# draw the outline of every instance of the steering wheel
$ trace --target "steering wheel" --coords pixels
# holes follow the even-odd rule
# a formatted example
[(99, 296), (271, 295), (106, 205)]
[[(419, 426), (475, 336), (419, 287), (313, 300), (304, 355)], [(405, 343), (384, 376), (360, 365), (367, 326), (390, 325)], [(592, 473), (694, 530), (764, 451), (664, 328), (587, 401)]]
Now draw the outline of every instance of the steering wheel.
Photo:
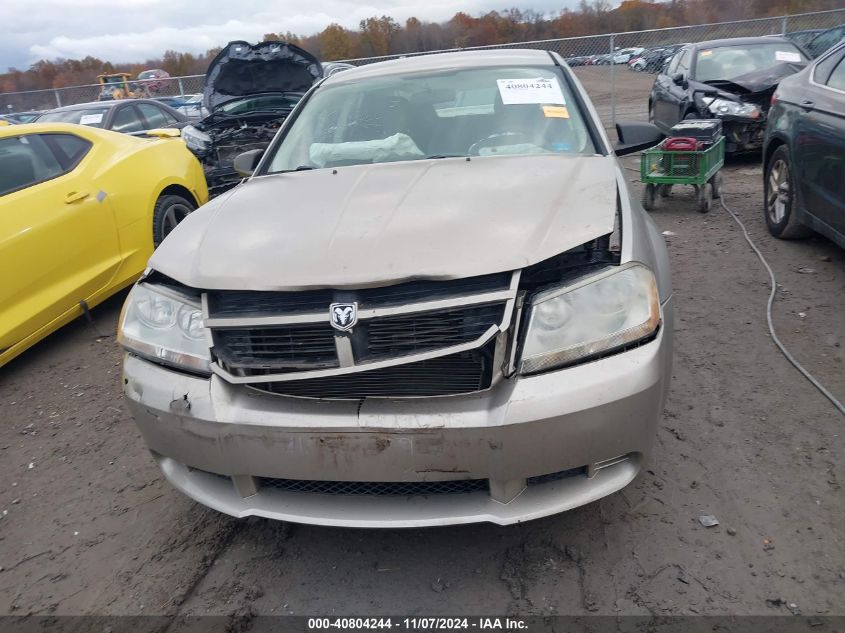
[[(490, 135), (481, 139), (470, 146), (467, 153), (472, 156), (478, 156), (482, 148), (490, 146), (509, 144), (515, 144), (516, 139), (526, 139), (526, 134), (518, 132), (503, 132)], [(508, 139), (504, 142), (500, 142), (504, 139)]]

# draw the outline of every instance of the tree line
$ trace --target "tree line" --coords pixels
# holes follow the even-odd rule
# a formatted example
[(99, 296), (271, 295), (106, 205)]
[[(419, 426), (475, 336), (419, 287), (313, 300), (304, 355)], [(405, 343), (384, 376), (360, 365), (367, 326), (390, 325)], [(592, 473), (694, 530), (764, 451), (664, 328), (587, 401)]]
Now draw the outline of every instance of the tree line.
[[(361, 20), (358, 29), (348, 29), (338, 24), (330, 24), (319, 33), (303, 36), (289, 32), (264, 34), (264, 39), (290, 42), (307, 50), (322, 60), (337, 60), (546, 39), (563, 38), (765, 17), (841, 8), (841, 0), (645, 0), (624, 0), (616, 7), (607, 0), (582, 0), (576, 9), (565, 9), (552, 15), (514, 8), (506, 11), (492, 11), (475, 17), (459, 11), (447, 22), (425, 22), (411, 16), (402, 25), (390, 16), (376, 16)], [(114, 63), (91, 56), (80, 59), (39, 60), (25, 70), (11, 68), (0, 76), (0, 93), (54, 88), (95, 83), (98, 73), (127, 72), (134, 76), (146, 69), (160, 68), (175, 76), (204, 74), (210, 60), (220, 51), (219, 47), (198, 55), (170, 50), (160, 58), (146, 60), (141, 63)]]

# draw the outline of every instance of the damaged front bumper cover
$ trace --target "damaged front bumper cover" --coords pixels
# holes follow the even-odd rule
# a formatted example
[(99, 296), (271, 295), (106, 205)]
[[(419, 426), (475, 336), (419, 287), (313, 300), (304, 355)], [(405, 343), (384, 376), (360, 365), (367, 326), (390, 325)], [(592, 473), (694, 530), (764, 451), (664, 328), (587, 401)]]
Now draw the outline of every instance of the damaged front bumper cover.
[(231, 385), (218, 376), (193, 378), (131, 356), (124, 363), (126, 401), (144, 438), (167, 479), (183, 493), (208, 506), (237, 517), (255, 516), (322, 525), (365, 527), (408, 527), (480, 522), (510, 524), (554, 514), (589, 503), (623, 488), (634, 479), (650, 452), (671, 372), (671, 322), (653, 341), (626, 352), (567, 369), (504, 381), (490, 390), (475, 395), (418, 399), (371, 399), (360, 401), (324, 401), (263, 394), (248, 387)]
[(751, 120), (745, 117), (725, 116), (719, 116), (723, 123), (723, 134), (726, 140), (726, 153), (737, 153), (758, 151), (762, 149), (766, 125), (766, 116)]

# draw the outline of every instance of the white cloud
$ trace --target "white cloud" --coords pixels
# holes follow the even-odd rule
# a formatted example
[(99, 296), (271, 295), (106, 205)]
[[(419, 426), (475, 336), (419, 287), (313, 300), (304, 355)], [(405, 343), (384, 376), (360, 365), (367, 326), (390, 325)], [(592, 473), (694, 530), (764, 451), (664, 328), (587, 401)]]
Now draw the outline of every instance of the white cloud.
[(267, 32), (291, 32), (308, 35), (318, 32), (330, 23), (336, 22), (355, 29), (362, 18), (388, 14), (401, 22), (412, 15), (427, 21), (445, 21), (460, 10), (475, 16), (494, 9), (503, 10), (515, 5), (541, 12), (556, 12), (567, 6), (574, 6), (578, 0), (463, 0), (433, 0), (415, 5), (407, 0), (371, 0), (364, 5), (346, 0), (256, 0), (206, 0), (202, 3), (173, 0), (50, 0), (5, 0), (0, 25), (0, 69), (10, 66), (25, 67), (39, 59), (78, 58), (90, 55), (117, 62), (140, 61), (159, 56), (166, 50), (199, 53), (235, 39), (256, 41)]

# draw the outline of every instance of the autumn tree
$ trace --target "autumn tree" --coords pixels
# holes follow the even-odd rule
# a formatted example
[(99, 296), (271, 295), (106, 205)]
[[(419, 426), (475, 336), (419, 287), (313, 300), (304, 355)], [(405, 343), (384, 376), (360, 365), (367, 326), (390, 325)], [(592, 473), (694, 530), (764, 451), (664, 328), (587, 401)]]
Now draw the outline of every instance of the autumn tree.
[(356, 56), (357, 50), (354, 39), (350, 31), (337, 24), (333, 23), (328, 26), (318, 35), (320, 55), (324, 60), (333, 60), (348, 59)]
[(371, 56), (382, 56), (391, 53), (391, 43), (396, 33), (400, 31), (401, 27), (394, 19), (388, 16), (372, 17), (360, 21), (359, 27), (361, 48), (364, 55)]

